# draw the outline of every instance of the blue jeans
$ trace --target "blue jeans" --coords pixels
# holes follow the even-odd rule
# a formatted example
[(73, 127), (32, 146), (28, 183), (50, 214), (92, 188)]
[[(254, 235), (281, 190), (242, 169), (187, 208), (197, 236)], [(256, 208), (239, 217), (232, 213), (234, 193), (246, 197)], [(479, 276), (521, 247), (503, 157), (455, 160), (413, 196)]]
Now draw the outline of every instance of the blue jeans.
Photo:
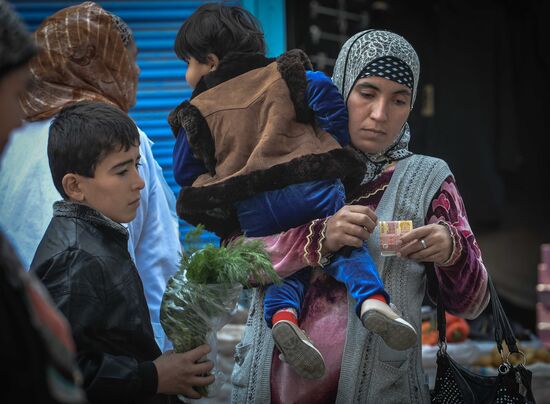
[[(335, 214), (345, 203), (345, 195), (342, 183), (338, 180), (324, 180), (296, 184), (277, 190), (262, 193), (236, 204), (240, 225), (246, 236), (259, 237), (278, 233), (303, 224), (317, 218), (322, 218)], [(383, 294), (389, 302), (389, 298), (365, 244), (363, 247), (353, 250), (349, 257), (335, 255), (332, 262), (324, 268), (334, 279), (345, 284), (349, 293), (356, 302), (356, 311), (359, 315), (361, 305), (365, 299), (375, 294)], [(294, 308), (300, 316), (301, 306), (309, 279), (309, 270), (302, 270), (284, 279), (280, 285), (272, 284), (267, 287), (264, 302), (264, 317), (270, 327), (272, 317), (279, 309)]]

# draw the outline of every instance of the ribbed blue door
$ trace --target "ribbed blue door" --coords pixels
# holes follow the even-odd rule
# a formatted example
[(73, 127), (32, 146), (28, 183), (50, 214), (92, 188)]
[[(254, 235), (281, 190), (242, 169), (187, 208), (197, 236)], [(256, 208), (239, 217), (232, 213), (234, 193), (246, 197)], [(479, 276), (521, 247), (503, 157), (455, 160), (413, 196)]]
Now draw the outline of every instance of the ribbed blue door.
[[(166, 180), (177, 195), (179, 188), (173, 178), (172, 161), (173, 137), (166, 120), (168, 113), (183, 100), (190, 97), (191, 90), (184, 80), (186, 65), (183, 61), (177, 59), (173, 51), (174, 39), (179, 28), (185, 19), (198, 7), (207, 1), (188, 1), (176, 0), (154, 1), (97, 1), (102, 7), (124, 19), (133, 30), (139, 51), (138, 62), (141, 69), (136, 106), (129, 112), (140, 127), (154, 142), (153, 151), (156, 158), (163, 169)], [(33, 1), (19, 0), (11, 2), (26, 22), (29, 28), (34, 31), (44, 18), (67, 6), (81, 3), (81, 1)], [(270, 11), (275, 7), (279, 9), (280, 27), (278, 31), (266, 35), (269, 49), (278, 53), (284, 46), (284, 37), (280, 33), (285, 31), (284, 18), (284, 0), (269, 0)], [(219, 243), (217, 237), (208, 233), (203, 236), (203, 242)], [(183, 220), (180, 227), (182, 236), (187, 232), (189, 226)], [(250, 8), (253, 13), (260, 15), (261, 3)], [(231, 5), (242, 5), (242, 1), (224, 2)]]

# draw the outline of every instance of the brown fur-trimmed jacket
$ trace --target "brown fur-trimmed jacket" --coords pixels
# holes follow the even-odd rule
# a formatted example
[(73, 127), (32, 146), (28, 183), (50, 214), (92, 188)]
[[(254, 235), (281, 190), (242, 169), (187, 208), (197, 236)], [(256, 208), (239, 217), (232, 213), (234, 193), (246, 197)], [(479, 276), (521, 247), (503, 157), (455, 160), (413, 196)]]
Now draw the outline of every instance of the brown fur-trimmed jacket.
[(262, 192), (283, 188), (289, 185), (310, 181), (341, 178), (345, 182), (355, 182), (362, 177), (363, 165), (351, 150), (342, 148), (330, 134), (318, 128), (314, 123), (314, 116), (306, 101), (306, 69), (312, 69), (309, 60), (302, 51), (292, 50), (275, 59), (270, 59), (260, 55), (231, 54), (223, 59), (216, 70), (206, 75), (200, 80), (189, 101), (182, 102), (170, 115), (169, 122), (175, 134), (184, 127), (192, 153), (203, 162), (208, 172), (199, 176), (190, 187), (183, 187), (178, 198), (177, 210), (180, 217), (193, 225), (201, 224), (223, 238), (239, 228), (233, 204)]

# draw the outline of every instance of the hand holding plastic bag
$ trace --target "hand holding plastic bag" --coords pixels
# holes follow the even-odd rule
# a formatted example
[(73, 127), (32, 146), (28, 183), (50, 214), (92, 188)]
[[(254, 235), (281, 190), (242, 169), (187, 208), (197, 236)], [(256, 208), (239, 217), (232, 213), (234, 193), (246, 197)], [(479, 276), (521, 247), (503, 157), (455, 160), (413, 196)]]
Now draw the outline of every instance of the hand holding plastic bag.
[(251, 279), (278, 282), (279, 278), (273, 268), (269, 257), (260, 241), (245, 242), (242, 238), (226, 247), (215, 247), (210, 244), (190, 255), (182, 255), (180, 270), (169, 279), (163, 298), (160, 316), (161, 323), (168, 337), (172, 341), (176, 352), (186, 352), (205, 343), (209, 344), (212, 350), (208, 358), (215, 364), (212, 373), (216, 379), (214, 383), (206, 388), (196, 387), (197, 391), (204, 396), (211, 397), (217, 394), (224, 382), (224, 376), (217, 364), (216, 333), (227, 323), (237, 304), (243, 285), (248, 286)]

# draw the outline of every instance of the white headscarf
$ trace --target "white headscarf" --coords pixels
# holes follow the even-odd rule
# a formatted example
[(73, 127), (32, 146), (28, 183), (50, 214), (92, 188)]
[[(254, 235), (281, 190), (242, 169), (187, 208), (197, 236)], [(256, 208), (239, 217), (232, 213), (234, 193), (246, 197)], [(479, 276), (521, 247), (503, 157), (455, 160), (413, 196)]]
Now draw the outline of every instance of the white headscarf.
[[(392, 32), (380, 30), (366, 30), (358, 33), (348, 39), (341, 49), (336, 62), (332, 79), (347, 102), (348, 97), (356, 82), (360, 77), (366, 66), (381, 58), (390, 57), (399, 59), (409, 67), (413, 76), (413, 83), (411, 109), (416, 98), (420, 68), (419, 60), (416, 52), (409, 42), (402, 37)], [(413, 154), (407, 149), (410, 138), (409, 124), (405, 123), (400, 134), (388, 148), (380, 153), (373, 154), (361, 152), (367, 167), (367, 171), (362, 183), (369, 182), (382, 172), (385, 165), (391, 162), (405, 158)]]

